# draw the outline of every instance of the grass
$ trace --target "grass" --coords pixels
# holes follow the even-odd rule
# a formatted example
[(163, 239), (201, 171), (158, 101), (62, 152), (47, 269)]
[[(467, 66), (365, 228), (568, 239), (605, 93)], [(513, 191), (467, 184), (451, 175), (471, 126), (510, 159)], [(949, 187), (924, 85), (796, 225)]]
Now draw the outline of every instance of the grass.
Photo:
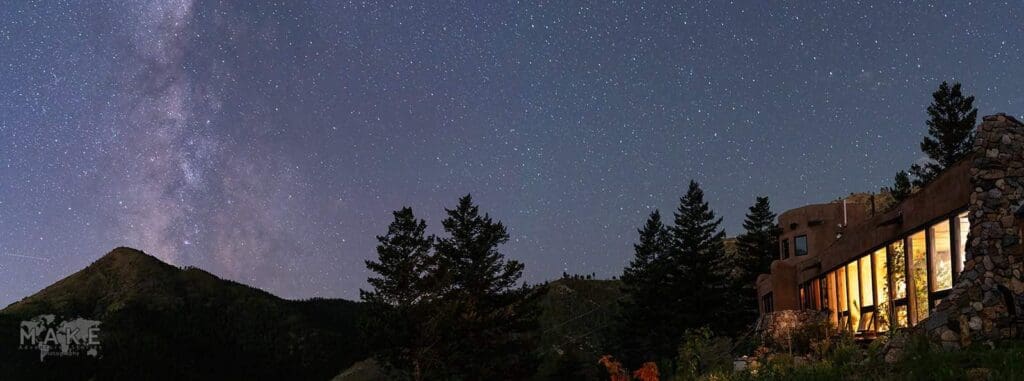
[(902, 381), (923, 380), (1024, 380), (1024, 341), (1014, 341), (991, 347), (976, 347), (958, 351), (948, 351), (925, 345), (909, 346), (905, 358), (893, 364), (883, 363), (879, 357), (861, 355), (862, 359), (846, 362), (833, 356), (819, 361), (796, 365), (791, 357), (781, 355), (769, 360), (755, 371), (705, 375), (703, 379), (713, 380), (746, 381), (791, 380), (898, 380)]

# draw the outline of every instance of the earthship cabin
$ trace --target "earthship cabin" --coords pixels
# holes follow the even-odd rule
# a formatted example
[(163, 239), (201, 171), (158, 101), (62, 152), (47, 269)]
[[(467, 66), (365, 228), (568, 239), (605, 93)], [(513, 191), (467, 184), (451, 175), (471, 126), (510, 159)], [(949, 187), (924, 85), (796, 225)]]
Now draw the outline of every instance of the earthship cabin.
[(923, 321), (950, 292), (964, 268), (969, 228), (968, 213), (974, 189), (971, 177), (974, 156), (985, 153), (975, 152), (900, 203), (883, 207), (875, 196), (854, 196), (824, 204), (809, 205), (786, 211), (779, 216), (780, 238), (780, 256), (771, 266), (771, 274), (762, 274), (756, 279), (761, 316), (775, 311), (808, 309), (822, 311), (835, 326), (852, 331), (863, 339), (896, 328), (913, 326)]

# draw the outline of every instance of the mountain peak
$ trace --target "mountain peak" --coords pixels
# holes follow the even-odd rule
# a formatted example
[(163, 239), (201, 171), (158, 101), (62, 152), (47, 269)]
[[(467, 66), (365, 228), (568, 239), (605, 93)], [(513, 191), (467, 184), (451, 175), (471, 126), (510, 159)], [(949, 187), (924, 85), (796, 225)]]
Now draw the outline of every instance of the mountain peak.
[(164, 266), (170, 269), (175, 269), (177, 268), (164, 262), (154, 256), (147, 254), (143, 251), (128, 247), (121, 246), (113, 249), (88, 267), (98, 266), (120, 264), (129, 268), (141, 266)]
[(174, 286), (181, 270), (139, 250), (127, 247), (117, 247), (85, 268), (59, 281), (37, 293), (7, 307), (4, 312), (52, 311), (58, 313), (78, 309), (88, 304), (96, 314), (101, 315), (109, 307), (116, 307), (128, 301), (147, 295), (153, 296), (150, 301), (168, 292), (167, 288)]
[[(17, 332), (19, 321), (45, 314), (71, 318), (78, 317), (101, 322), (102, 358), (99, 363), (89, 363), (67, 362), (62, 365), (45, 364), (45, 375), (24, 375), (16, 379), (51, 379), (53, 374), (91, 374), (93, 379), (149, 378), (190, 379), (326, 379), (367, 354), (365, 345), (356, 339), (360, 335), (357, 324), (363, 313), (359, 304), (341, 300), (288, 301), (253, 287), (223, 279), (197, 268), (181, 269), (136, 249), (118, 246), (85, 268), (0, 311), (0, 332)], [(17, 345), (7, 345), (0, 335), (0, 359), (17, 352), (23, 364), (38, 364), (39, 356), (16, 351)], [(183, 362), (194, 366), (179, 366)]]

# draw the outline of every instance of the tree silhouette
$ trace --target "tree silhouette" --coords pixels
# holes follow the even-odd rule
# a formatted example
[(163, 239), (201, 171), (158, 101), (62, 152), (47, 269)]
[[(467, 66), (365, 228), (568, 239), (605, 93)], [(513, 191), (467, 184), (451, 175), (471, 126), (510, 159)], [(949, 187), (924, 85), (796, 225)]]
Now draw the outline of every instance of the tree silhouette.
[(921, 150), (928, 155), (930, 162), (922, 164), (914, 164), (911, 168), (911, 172), (914, 176), (914, 185), (921, 186), (930, 182), (942, 171), (956, 163), (972, 151), (974, 139), (974, 129), (978, 110), (973, 106), (974, 96), (964, 96), (961, 91), (961, 83), (954, 83), (951, 87), (945, 80), (932, 95), (933, 101), (926, 110), (929, 116), (928, 124), (928, 136), (924, 137), (920, 145)]
[(737, 237), (737, 244), (734, 268), (736, 291), (737, 295), (721, 302), (726, 303), (734, 302), (736, 313), (733, 330), (739, 329), (753, 322), (759, 312), (757, 308), (756, 280), (759, 275), (770, 272), (770, 266), (773, 260), (778, 257), (779, 244), (778, 237), (781, 232), (776, 222), (776, 214), (771, 211), (770, 203), (768, 197), (757, 197), (754, 205), (750, 207), (743, 224), (745, 232)]
[(449, 377), (471, 380), (502, 379), (519, 379), (527, 377), (536, 368), (530, 346), (537, 323), (536, 294), (524, 286), (518, 286), (524, 266), (518, 261), (506, 259), (497, 248), (508, 241), (509, 236), (502, 222), (495, 222), (486, 214), (482, 215), (469, 194), (460, 199), (457, 207), (446, 211), (448, 216), (441, 222), (447, 235), (436, 242), (436, 266), (433, 276), (441, 291), (442, 306), (438, 309), (443, 319), (446, 334), (442, 348)]
[(366, 267), (380, 276), (367, 279), (373, 290), (360, 290), (361, 299), (369, 305), (373, 314), (370, 331), (380, 346), (378, 358), (387, 365), (401, 372), (408, 372), (414, 380), (421, 379), (429, 356), (431, 343), (436, 340), (431, 334), (431, 330), (425, 323), (429, 314), (429, 303), (433, 295), (431, 287), (427, 282), (431, 248), (434, 239), (425, 235), (426, 222), (416, 219), (411, 208), (406, 207), (393, 213), (394, 219), (385, 235), (378, 236), (378, 261), (366, 260)]
[(675, 225), (670, 229), (672, 245), (666, 271), (667, 288), (670, 293), (665, 302), (673, 307), (673, 329), (669, 332), (677, 345), (684, 328), (708, 325), (717, 332), (727, 328), (734, 323), (725, 320), (728, 308), (729, 286), (728, 270), (723, 241), (725, 234), (720, 228), (722, 219), (717, 217), (704, 199), (704, 193), (697, 182), (691, 181), (687, 193), (680, 200), (680, 204), (675, 214)]
[(897, 203), (906, 199), (912, 193), (912, 185), (908, 173), (905, 171), (899, 171), (894, 179), (894, 184), (891, 190), (891, 194)]
[(670, 246), (669, 230), (662, 222), (660, 213), (655, 209), (648, 218), (643, 228), (638, 230), (640, 240), (634, 246), (634, 257), (621, 277), (622, 291), (625, 296), (620, 303), (622, 318), (617, 326), (618, 350), (627, 360), (638, 364), (643, 360), (671, 351), (677, 343), (670, 337), (665, 336), (663, 330), (669, 324), (669, 316), (671, 312), (664, 302), (666, 287), (663, 283)]

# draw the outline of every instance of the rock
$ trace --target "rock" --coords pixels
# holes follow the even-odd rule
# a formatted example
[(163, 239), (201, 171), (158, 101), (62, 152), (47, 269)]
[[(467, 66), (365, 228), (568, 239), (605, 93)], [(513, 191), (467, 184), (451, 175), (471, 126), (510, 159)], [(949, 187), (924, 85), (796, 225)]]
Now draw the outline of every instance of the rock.
[(902, 358), (903, 350), (899, 348), (893, 348), (886, 353), (884, 359), (885, 363), (892, 364), (898, 362)]
[(1010, 288), (1013, 293), (1018, 294), (1024, 294), (1024, 282), (1023, 282), (1019, 279), (1013, 278), (1015, 279), (1011, 279), (1010, 284)]
[(967, 370), (966, 375), (966, 379), (970, 381), (986, 381), (993, 380), (993, 377), (991, 369), (985, 368), (972, 368)]
[(945, 325), (948, 319), (948, 313), (945, 311), (938, 311), (931, 316), (926, 319), (923, 323), (926, 331), (933, 331), (942, 326)]
[(958, 339), (957, 334), (947, 328), (941, 331), (941, 333), (940, 337), (943, 342), (956, 342)]
[(976, 316), (972, 317), (971, 317), (968, 323), (969, 328), (976, 331), (981, 329), (982, 327), (982, 322), (980, 317)]
[(734, 371), (744, 371), (748, 368), (748, 364), (746, 360), (742, 359), (738, 359), (740, 360), (734, 360), (733, 363), (734, 367)]

